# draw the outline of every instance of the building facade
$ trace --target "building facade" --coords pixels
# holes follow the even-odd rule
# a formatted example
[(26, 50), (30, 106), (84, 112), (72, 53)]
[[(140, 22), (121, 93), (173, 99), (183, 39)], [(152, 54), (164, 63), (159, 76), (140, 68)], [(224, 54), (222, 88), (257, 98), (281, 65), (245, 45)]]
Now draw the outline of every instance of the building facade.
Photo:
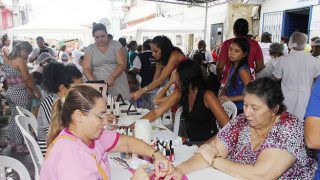
[(309, 38), (315, 37), (320, 35), (320, 9), (319, 0), (288, 0), (284, 1), (274, 0), (266, 0), (261, 3), (261, 17), (260, 32), (268, 32), (272, 34), (272, 40), (279, 43), (281, 36), (285, 36), (289, 37), (295, 31), (299, 31), (307, 34)]

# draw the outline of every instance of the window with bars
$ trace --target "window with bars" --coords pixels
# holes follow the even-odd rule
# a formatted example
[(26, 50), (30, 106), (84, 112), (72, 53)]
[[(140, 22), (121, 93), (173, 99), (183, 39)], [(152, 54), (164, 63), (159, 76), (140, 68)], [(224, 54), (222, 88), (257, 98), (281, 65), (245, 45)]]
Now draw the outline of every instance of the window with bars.
[(283, 12), (281, 11), (277, 12), (273, 12), (265, 13), (263, 14), (263, 18), (262, 33), (265, 32), (269, 32), (271, 35), (272, 33), (272, 42), (280, 42), (282, 29), (283, 17)]

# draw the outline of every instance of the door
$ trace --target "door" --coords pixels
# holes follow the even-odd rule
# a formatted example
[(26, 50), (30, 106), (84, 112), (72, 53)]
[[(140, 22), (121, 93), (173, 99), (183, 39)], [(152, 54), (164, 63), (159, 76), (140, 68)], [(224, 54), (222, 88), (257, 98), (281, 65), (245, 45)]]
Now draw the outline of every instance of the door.
[(223, 42), (223, 24), (221, 23), (217, 24), (211, 24), (211, 28), (210, 41), (210, 51), (214, 49), (216, 46), (217, 45)]

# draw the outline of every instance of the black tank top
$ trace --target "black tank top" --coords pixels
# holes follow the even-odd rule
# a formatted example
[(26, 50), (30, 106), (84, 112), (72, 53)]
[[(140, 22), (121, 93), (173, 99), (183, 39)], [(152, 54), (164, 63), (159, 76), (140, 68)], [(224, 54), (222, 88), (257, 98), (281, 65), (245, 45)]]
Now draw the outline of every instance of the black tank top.
[(144, 52), (138, 55), (140, 59), (141, 63), (140, 75), (142, 79), (141, 86), (142, 87), (144, 87), (150, 84), (153, 80), (156, 68), (156, 62), (152, 56), (152, 52), (150, 51), (146, 51), (148, 52)]
[(214, 115), (211, 111), (210, 109), (206, 108), (205, 104), (204, 103), (204, 94), (206, 90), (204, 89), (199, 89), (191, 112), (190, 113), (190, 118), (185, 121), (186, 129), (186, 133), (185, 131), (187, 138), (191, 141), (204, 141), (209, 139), (215, 135), (217, 134), (218, 130), (216, 124), (216, 119)]

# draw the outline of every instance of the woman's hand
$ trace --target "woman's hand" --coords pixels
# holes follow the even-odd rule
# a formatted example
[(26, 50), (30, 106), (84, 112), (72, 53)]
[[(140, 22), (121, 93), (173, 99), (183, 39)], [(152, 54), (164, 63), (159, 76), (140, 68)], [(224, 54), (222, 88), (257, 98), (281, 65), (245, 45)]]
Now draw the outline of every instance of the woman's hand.
[(114, 84), (115, 78), (113, 76), (109, 76), (106, 81), (106, 82), (108, 86), (108, 87), (112, 87)]
[(170, 174), (169, 174), (163, 179), (166, 180), (182, 180), (184, 174), (177, 168), (174, 168), (174, 171)]
[(131, 176), (131, 180), (149, 180), (150, 178), (148, 174), (145, 169), (146, 167), (144, 166), (142, 166), (137, 169), (136, 170), (132, 177)]
[(130, 95), (132, 99), (136, 100), (140, 98), (144, 93), (144, 89), (139, 89), (139, 90), (135, 92)]
[(222, 103), (223, 103), (227, 101), (231, 101), (231, 98), (228, 96), (222, 95), (218, 97), (218, 98), (221, 104)]
[(160, 178), (161, 177), (165, 177), (167, 175), (172, 173), (174, 169), (174, 168), (169, 160), (166, 159), (161, 153), (157, 152), (154, 157), (155, 157), (154, 162), (155, 169), (156, 173), (156, 180)]
[(40, 100), (41, 98), (41, 94), (37, 89), (35, 92), (34, 90), (34, 95), (36, 99)]
[(210, 144), (205, 144), (201, 146), (197, 151), (197, 153), (201, 154), (204, 159), (205, 159), (210, 165), (213, 160), (215, 156), (216, 157), (219, 153), (216, 147)]

